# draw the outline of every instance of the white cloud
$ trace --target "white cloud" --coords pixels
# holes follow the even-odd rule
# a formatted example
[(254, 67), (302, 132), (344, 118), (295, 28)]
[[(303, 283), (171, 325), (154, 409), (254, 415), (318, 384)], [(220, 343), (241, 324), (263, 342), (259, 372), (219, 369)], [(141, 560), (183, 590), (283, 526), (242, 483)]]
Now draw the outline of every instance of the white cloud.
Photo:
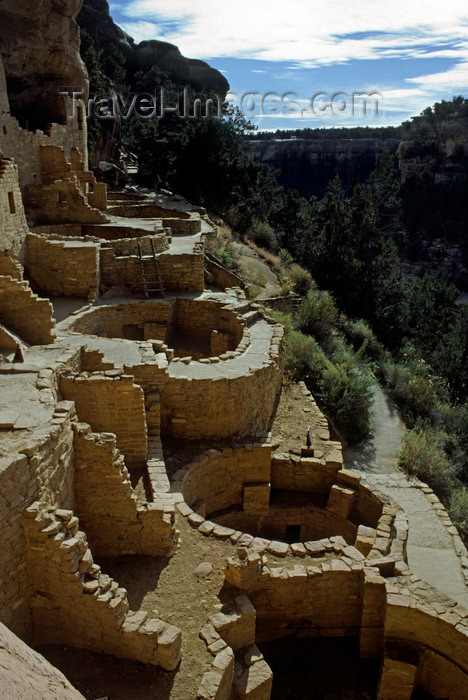
[(424, 86), (430, 87), (431, 91), (436, 90), (447, 90), (448, 87), (453, 90), (457, 89), (466, 91), (468, 84), (468, 60), (459, 63), (449, 70), (443, 72), (424, 75), (407, 79), (407, 82), (415, 83)]
[(434, 102), (433, 94), (423, 88), (398, 88), (382, 90), (384, 105), (384, 114), (391, 114), (398, 117), (396, 124), (403, 118), (409, 118), (409, 115), (419, 114), (430, 102)]
[[(442, 3), (437, 0), (351, 0), (290, 0), (286, 3), (276, 0), (237, 0), (233, 2), (218, 0), (130, 0), (118, 9), (130, 19), (122, 27), (138, 40), (156, 38), (176, 43), (184, 54), (196, 58), (208, 58), (233, 56), (275, 61), (292, 61), (308, 66), (341, 63), (354, 59), (376, 59), (383, 56), (402, 57), (431, 55), (468, 59), (466, 36), (468, 24), (468, 6), (465, 0), (446, 0)], [(170, 33), (162, 22), (177, 21), (177, 29)], [(363, 32), (373, 35), (356, 38), (348, 35)], [(448, 42), (455, 42), (459, 45), (447, 47)]]

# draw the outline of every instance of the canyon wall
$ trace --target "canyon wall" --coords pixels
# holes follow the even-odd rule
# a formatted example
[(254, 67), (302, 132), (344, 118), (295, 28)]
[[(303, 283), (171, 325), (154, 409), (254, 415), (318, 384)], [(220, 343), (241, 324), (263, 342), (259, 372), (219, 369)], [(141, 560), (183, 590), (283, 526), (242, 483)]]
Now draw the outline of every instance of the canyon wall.
[(280, 170), (278, 180), (286, 188), (297, 189), (300, 194), (307, 198), (313, 195), (321, 197), (325, 194), (329, 181), (338, 175), (345, 186), (365, 181), (374, 169), (377, 155), (388, 149), (392, 154), (396, 154), (399, 143), (398, 139), (282, 139), (270, 140), (247, 140), (246, 145), (247, 154), (252, 158)]

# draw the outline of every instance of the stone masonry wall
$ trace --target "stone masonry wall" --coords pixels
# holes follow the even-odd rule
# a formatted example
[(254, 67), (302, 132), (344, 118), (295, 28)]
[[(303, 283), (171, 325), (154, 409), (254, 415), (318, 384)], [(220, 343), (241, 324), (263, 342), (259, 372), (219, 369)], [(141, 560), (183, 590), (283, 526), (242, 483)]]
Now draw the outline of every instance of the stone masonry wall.
[(85, 334), (97, 335), (110, 338), (122, 338), (129, 337), (126, 327), (130, 326), (141, 330), (141, 340), (145, 335), (144, 330), (145, 324), (151, 324), (159, 326), (163, 329), (162, 337), (153, 337), (160, 340), (165, 338), (172, 307), (172, 303), (148, 302), (139, 302), (122, 305), (104, 306), (97, 307), (82, 315), (70, 325), (71, 330)]
[(24, 253), (24, 245), (28, 229), (22, 201), (18, 178), (18, 169), (12, 160), (4, 159), (0, 149), (0, 250), (4, 250), (22, 260)]
[(75, 484), (76, 512), (85, 530), (94, 555), (109, 557), (127, 554), (139, 554), (151, 556), (171, 556), (174, 548), (174, 509), (162, 508), (150, 503), (139, 504), (132, 488), (123, 457), (117, 449), (114, 436), (104, 433), (92, 433), (87, 424), (80, 424), (75, 427)]
[(181, 631), (176, 627), (165, 623), (157, 618), (149, 618), (146, 612), (130, 613), (125, 589), (121, 588), (95, 564), (84, 532), (79, 530), (79, 522), (70, 509), (45, 508), (35, 501), (26, 511), (23, 518), (25, 537), (28, 545), (26, 561), (33, 592), (32, 603), (35, 643), (53, 643), (70, 645), (161, 666), (167, 670), (173, 670), (181, 660)]
[(6, 254), (0, 253), (0, 276), (9, 276), (15, 279), (19, 280), (23, 279), (23, 269), (22, 265), (17, 262), (14, 258)]
[(21, 189), (28, 185), (41, 184), (42, 180), (40, 152), (42, 146), (54, 144), (64, 149), (65, 153), (70, 154), (73, 146), (73, 128), (69, 128), (73, 123), (73, 119), (69, 118), (67, 125), (54, 124), (49, 135), (38, 130), (34, 132), (21, 128), (17, 120), (6, 112), (0, 112), (0, 148), (7, 157), (14, 158), (19, 170), (19, 180)]
[[(343, 470), (341, 451), (336, 450), (324, 460), (312, 457), (303, 457), (299, 459), (288, 454), (275, 454), (272, 459), (271, 484), (273, 489), (316, 493), (327, 497), (331, 510), (350, 518), (355, 523), (361, 523), (376, 529), (382, 513), (382, 506), (381, 495), (367, 488), (362, 488), (359, 475)], [(340, 500), (344, 502), (342, 507), (349, 511), (340, 513)], [(334, 484), (338, 479), (340, 486)], [(354, 495), (346, 491), (355, 491)]]
[[(210, 301), (182, 299), (160, 302), (140, 302), (97, 307), (84, 314), (70, 324), (70, 329), (78, 332), (106, 337), (115, 337), (131, 339), (149, 339), (162, 340), (171, 347), (174, 340), (174, 348), (180, 341), (180, 337), (190, 344), (192, 339), (204, 341), (206, 355), (217, 355), (228, 350), (235, 350), (242, 339), (244, 331), (243, 318), (232, 310)], [(216, 352), (218, 342), (220, 352)], [(210, 352), (212, 346), (214, 351)]]
[[(235, 505), (242, 505), (243, 499), (244, 484), (269, 482), (271, 449), (269, 444), (253, 443), (221, 450), (210, 450), (194, 462), (184, 468), (184, 476), (181, 485), (181, 491), (187, 504), (191, 506), (196, 502), (203, 502), (204, 510), (207, 514)], [(178, 490), (178, 473), (175, 473), (173, 488)]]
[(169, 377), (167, 371), (167, 360), (165, 368), (155, 357), (154, 362), (125, 368), (126, 372), (133, 374), (137, 383), (141, 385), (146, 393), (151, 385), (155, 386), (161, 398), (161, 433), (185, 439), (223, 438), (235, 435), (247, 435), (265, 431), (268, 427), (272, 408), (281, 383), (281, 371), (279, 366), (273, 362), (251, 373), (247, 371), (239, 376), (195, 380), (182, 377)]
[[(466, 676), (468, 672), (468, 629), (465, 623), (466, 610), (463, 606), (452, 604), (449, 612), (436, 602), (418, 600), (417, 590), (413, 592), (406, 581), (395, 585), (387, 581), (387, 602), (385, 622), (385, 638), (389, 646), (395, 647), (408, 645), (417, 651), (417, 662), (416, 676), (419, 686), (433, 697), (455, 700), (463, 700), (466, 696)], [(384, 681), (388, 681), (384, 674), (378, 697), (387, 700), (396, 695), (388, 692), (390, 688), (382, 687)], [(398, 680), (400, 684), (404, 681), (401, 674)], [(419, 586), (417, 580), (414, 585), (415, 589)], [(403, 697), (410, 697), (409, 693)]]
[(295, 628), (301, 628), (301, 636), (317, 636), (331, 631), (333, 636), (357, 634), (361, 626), (362, 604), (362, 571), (338, 570), (324, 570), (309, 579), (305, 567), (296, 566), (291, 575), (273, 568), (268, 576), (264, 576), (263, 591), (249, 591), (248, 595), (256, 610), (257, 622), (257, 642), (282, 636), (287, 630), (290, 634)]
[(73, 507), (73, 441), (72, 422), (76, 417), (70, 404), (58, 404), (48, 433), (42, 437), (38, 436), (28, 442), (28, 446), (23, 448), (22, 453), (2, 458), (0, 462), (0, 530), (2, 534), (2, 556), (0, 560), (0, 578), (3, 582), (0, 592), (0, 620), (21, 637), (30, 640), (32, 631), (32, 623), (29, 605), (29, 598), (31, 591), (26, 565), (26, 548), (21, 522), (21, 515), (35, 499), (52, 506), (69, 508)]
[[(126, 217), (149, 218), (163, 219), (166, 218), (175, 218), (183, 220), (190, 220), (193, 216), (191, 213), (175, 209), (169, 209), (153, 204), (136, 204), (135, 202), (125, 203), (121, 201), (119, 204), (114, 204), (111, 212), (113, 215)], [(118, 193), (114, 195), (121, 200), (125, 198), (125, 194)], [(112, 201), (112, 195), (110, 199)]]
[[(204, 290), (204, 278), (203, 255), (196, 253), (188, 253), (175, 256), (165, 253), (158, 255), (158, 261), (165, 290), (174, 291), (185, 291), (200, 292)], [(104, 249), (101, 255), (101, 282), (108, 287), (121, 284), (131, 287), (140, 276), (140, 262), (138, 257), (134, 256), (117, 257), (112, 249)]]
[[(157, 253), (168, 248), (167, 233), (164, 229), (157, 230), (153, 233), (144, 228), (139, 228), (127, 226), (123, 223), (118, 225), (100, 224), (74, 224), (40, 225), (34, 227), (34, 232), (49, 237), (55, 237), (59, 239), (73, 238), (89, 240), (93, 242), (116, 242), (115, 248), (119, 256), (119, 246), (123, 247), (124, 254), (137, 254), (136, 240), (145, 242), (145, 239), (153, 239)], [(150, 247), (144, 246), (146, 251), (150, 254)]]
[(50, 240), (33, 233), (29, 233), (27, 241), (26, 263), (25, 263), (28, 276), (43, 291), (52, 295), (78, 296), (93, 300), (98, 292), (99, 280), (99, 248), (97, 244), (79, 242), (75, 247), (73, 244)]
[(162, 412), (161, 420), (162, 432), (177, 437), (189, 439), (222, 438), (237, 434), (246, 435), (265, 431), (268, 427), (272, 409), (282, 381), (281, 372), (277, 364), (272, 362), (252, 372), (247, 370), (239, 376), (194, 380), (183, 377), (169, 377), (164, 387), (160, 388)]
[(90, 206), (86, 196), (80, 188), (78, 179), (75, 174), (71, 173), (65, 179), (59, 180), (47, 185), (27, 185), (23, 193), (25, 205), (33, 219), (42, 223), (58, 224), (77, 221), (95, 223), (105, 223), (108, 218), (99, 210)]
[(55, 322), (52, 316), (53, 312), (51, 303), (46, 299), (42, 299), (32, 292), (27, 281), (14, 279), (9, 276), (0, 276), (0, 322), (26, 342), (33, 345), (47, 344), (53, 342), (54, 338), (53, 328), (55, 327)]
[(111, 248), (116, 257), (138, 256), (138, 243), (144, 256), (152, 256), (153, 248), (156, 254), (161, 253), (167, 250), (169, 246), (168, 240), (166, 234), (151, 235), (149, 234), (126, 238), (122, 238), (128, 231), (120, 229), (120, 236), (110, 240), (101, 241), (102, 250)]
[[(146, 394), (154, 390), (159, 393), (161, 401), (161, 433), (187, 439), (218, 438), (263, 433), (268, 429), (272, 410), (282, 381), (283, 365), (282, 326), (274, 325), (268, 355), (261, 367), (250, 369), (244, 365), (235, 367), (229, 376), (221, 377), (215, 372), (207, 372), (208, 378), (193, 379), (183, 376), (171, 376), (167, 358), (163, 353), (156, 354), (152, 351), (142, 364), (124, 367), (126, 372), (133, 375)], [(242, 352), (240, 348), (231, 355), (242, 357)], [(221, 355), (220, 362), (230, 358)]]
[(354, 545), (357, 533), (358, 526), (349, 520), (333, 512), (310, 505), (292, 506), (288, 507), (273, 504), (269, 506), (267, 514), (256, 514), (234, 511), (228, 513), (214, 514), (210, 517), (218, 524), (270, 540), (284, 541), (287, 527), (299, 525), (300, 529), (299, 541), (315, 541), (332, 536), (341, 535), (349, 545)]
[(141, 387), (135, 385), (131, 376), (121, 376), (118, 371), (108, 370), (102, 373), (93, 373), (88, 376), (83, 375), (73, 376), (61, 376), (60, 389), (64, 398), (75, 402), (77, 415), (81, 421), (89, 423), (95, 432), (111, 432), (116, 435), (118, 448), (124, 455), (126, 464), (129, 469), (142, 467), (146, 463), (147, 449), (147, 434), (144, 397)]
[[(192, 338), (209, 341), (213, 330), (229, 336), (229, 347), (225, 350), (235, 350), (242, 338), (244, 325), (242, 317), (225, 306), (208, 301), (184, 299), (178, 299), (175, 304), (173, 322), (173, 332)], [(171, 340), (169, 336), (167, 343), (171, 348)]]
[[(295, 468), (289, 471), (289, 481), (283, 472), (280, 490), (271, 491), (273, 484), (273, 471), (277, 469), (278, 455), (272, 459), (270, 472), (270, 446), (267, 442), (261, 445), (244, 444), (243, 448), (248, 455), (254, 449), (252, 459), (243, 460), (242, 448), (228, 448), (221, 450), (209, 450), (176, 471), (172, 476), (171, 490), (177, 500), (184, 498), (183, 515), (190, 517), (195, 514), (204, 535), (222, 532), (227, 536), (237, 531), (248, 533), (242, 536), (249, 542), (256, 538), (258, 551), (265, 549), (285, 556), (290, 551), (293, 555), (304, 556), (310, 547), (314, 552), (326, 550), (317, 541), (337, 537), (362, 558), (379, 559), (388, 554), (404, 558), (407, 535), (407, 521), (399, 506), (387, 496), (361, 482), (361, 475), (342, 469), (337, 471), (338, 454), (334, 449), (336, 443), (330, 442), (331, 452), (326, 460), (303, 458), (291, 463)], [(289, 546), (284, 542), (287, 526), (299, 527), (297, 542)], [(308, 480), (308, 487), (297, 490), (295, 477), (302, 472), (316, 475)], [(212, 485), (220, 483), (219, 491)], [(330, 485), (330, 474), (335, 481)], [(257, 451), (262, 448), (261, 458)]]

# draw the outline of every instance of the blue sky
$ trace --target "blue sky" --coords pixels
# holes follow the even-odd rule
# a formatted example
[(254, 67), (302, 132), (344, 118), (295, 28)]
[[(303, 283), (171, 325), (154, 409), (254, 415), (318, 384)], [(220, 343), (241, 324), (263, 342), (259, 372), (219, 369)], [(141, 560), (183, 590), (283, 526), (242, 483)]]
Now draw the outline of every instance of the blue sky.
[(118, 0), (109, 0), (111, 13), (115, 21), (136, 40), (157, 39), (176, 44), (185, 56), (204, 60), (224, 74), (231, 85), (230, 101), (240, 107), (259, 129), (396, 125), (419, 113), (429, 104), (461, 94), (468, 98), (468, 0), (268, 0)]

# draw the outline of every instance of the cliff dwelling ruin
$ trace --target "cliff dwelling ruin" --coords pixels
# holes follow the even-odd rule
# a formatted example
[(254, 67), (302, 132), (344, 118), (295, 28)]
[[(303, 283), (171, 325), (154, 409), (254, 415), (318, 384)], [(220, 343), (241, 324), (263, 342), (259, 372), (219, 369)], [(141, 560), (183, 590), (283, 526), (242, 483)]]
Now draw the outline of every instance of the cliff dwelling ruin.
[(81, 0), (26, 2), (1, 2), (0, 73), (0, 556), (1, 685), (9, 698), (82, 698), (65, 677), (32, 649), (69, 648), (84, 668), (96, 652), (141, 665), (137, 674), (151, 678), (152, 697), (162, 700), (264, 700), (280, 696), (270, 664), (293, 645), (301, 664), (324, 649), (366, 668), (367, 698), (406, 700), (419, 697), (464, 700), (468, 692), (468, 609), (417, 578), (405, 563), (408, 525), (404, 511), (394, 500), (344, 467), (340, 443), (330, 439), (327, 422), (307, 390), (301, 389), (301, 400), (315, 418), (311, 448), (277, 453), (271, 429), (283, 385), (283, 328), (246, 297), (238, 277), (205, 256), (205, 240), (217, 233), (205, 210), (165, 195), (108, 190), (87, 167), (85, 102), (60, 93), (65, 85), (87, 85), (75, 20)]

